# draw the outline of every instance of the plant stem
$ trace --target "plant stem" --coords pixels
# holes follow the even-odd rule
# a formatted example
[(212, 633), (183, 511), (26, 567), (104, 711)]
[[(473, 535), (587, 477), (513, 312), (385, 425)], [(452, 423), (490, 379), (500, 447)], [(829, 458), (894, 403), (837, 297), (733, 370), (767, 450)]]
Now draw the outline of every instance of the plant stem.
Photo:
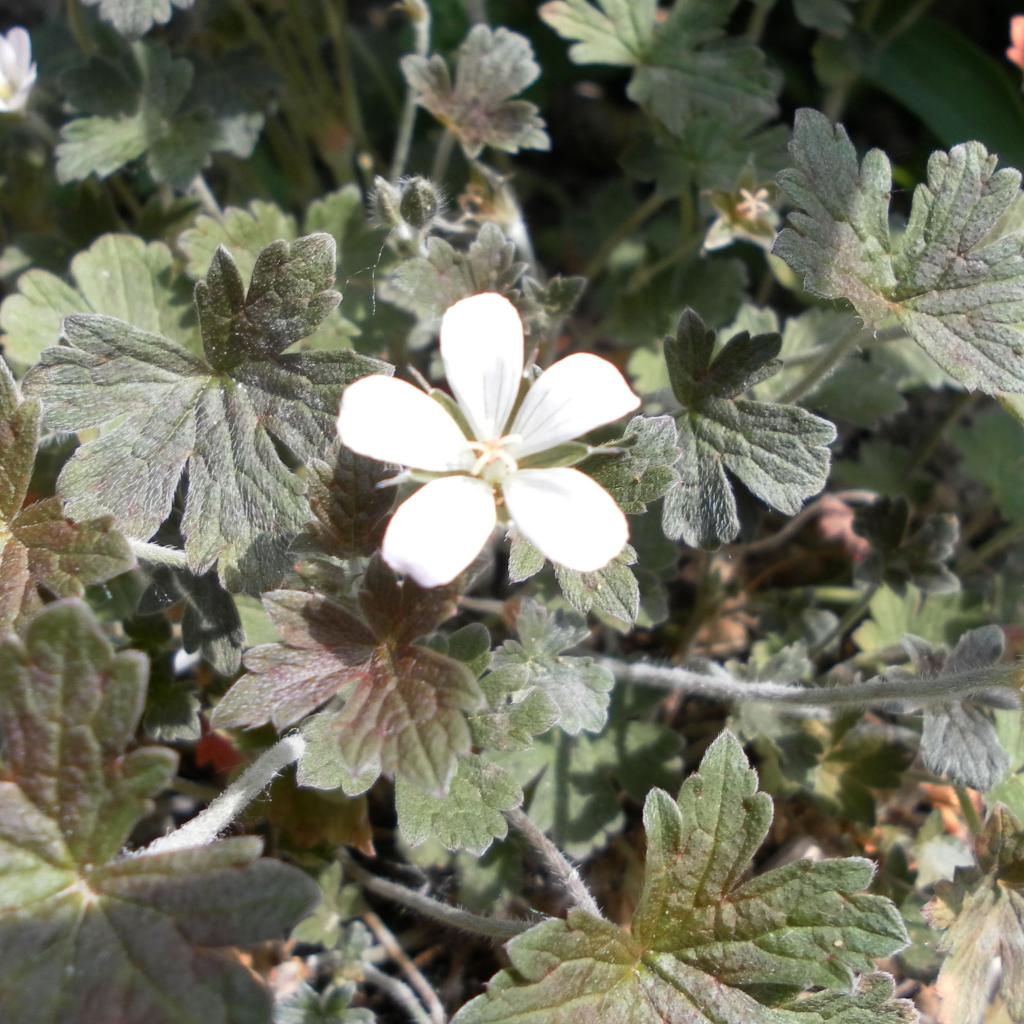
[(372, 965), (364, 963), (362, 967), (364, 979), (384, 991), (393, 1001), (404, 1009), (416, 1024), (433, 1024), (430, 1017), (424, 1009), (411, 988), (400, 980), (391, 976)]
[(965, 557), (958, 568), (960, 573), (968, 572), (983, 565), (994, 555), (1015, 544), (1019, 541), (1024, 541), (1024, 523), (1016, 523), (1008, 526), (999, 532), (985, 543)]
[(522, 810), (518, 808), (505, 812), (506, 818), (540, 856), (548, 870), (555, 878), (569, 897), (573, 905), (595, 917), (603, 919), (603, 915), (578, 871), (558, 848), (532, 821)]
[(215, 219), (220, 220), (222, 216), (222, 209), (203, 175), (200, 171), (194, 178), (189, 186), (189, 192), (196, 197), (204, 211)]
[(607, 261), (617, 247), (669, 201), (669, 197), (655, 190), (627, 216), (606, 238), (596, 253), (583, 270), (583, 276), (590, 280), (596, 277), (604, 268)]
[(183, 569), (189, 567), (186, 552), (180, 549), (166, 547), (153, 543), (130, 539), (129, 543), (138, 560), (151, 564)]
[(156, 840), (140, 852), (140, 857), (208, 845), (227, 829), (249, 803), (261, 793), (281, 771), (301, 757), (306, 745), (304, 739), (297, 733), (284, 738), (265, 752), (254, 762), (202, 812), (176, 830)]
[(766, 27), (768, 19), (775, 4), (775, 0), (754, 0), (753, 6), (747, 21), (744, 34), (749, 41), (756, 44), (760, 42)]
[(855, 625), (868, 609), (871, 601), (879, 589), (880, 584), (872, 584), (855, 603), (851, 605), (833, 628), (822, 638), (809, 648), (808, 655), (812, 660), (823, 654), (835, 640), (841, 638)]
[(985, 830), (982, 822), (966, 788), (958, 785), (955, 789), (958, 800), (967, 825), (972, 835), (978, 836)]
[(883, 675), (863, 682), (840, 687), (807, 687), (768, 681), (749, 681), (735, 678), (716, 665), (712, 673), (699, 672), (679, 667), (654, 665), (647, 663), (627, 663), (608, 658), (598, 658), (597, 663), (609, 669), (619, 682), (651, 686), (723, 701), (746, 701), (819, 707), (864, 707), (876, 702), (924, 704), (943, 703), (998, 689), (1017, 689), (1020, 667), (1014, 665), (998, 666), (927, 678), (910, 677), (893, 680)]
[[(395, 183), (403, 175), (408, 160), (412, 139), (417, 108), (416, 95), (410, 84), (407, 88), (390, 169), (390, 180)], [(421, 0), (406, 0), (405, 4), (414, 32), (414, 53), (421, 57), (426, 57), (430, 49), (431, 17), (429, 7)]]
[(361, 917), (393, 960), (403, 972), (411, 985), (427, 1007), (432, 1024), (446, 1024), (447, 1016), (436, 992), (402, 947), (396, 937), (377, 914), (372, 911), (365, 911)]
[(446, 128), (438, 142), (430, 172), (431, 180), (438, 184), (443, 183), (454, 147), (455, 137), (453, 132)]
[(361, 866), (346, 852), (342, 852), (340, 859), (346, 873), (368, 891), (410, 909), (448, 927), (502, 942), (510, 939), (532, 927), (532, 922), (487, 918), (447, 904), (404, 886), (376, 876)]

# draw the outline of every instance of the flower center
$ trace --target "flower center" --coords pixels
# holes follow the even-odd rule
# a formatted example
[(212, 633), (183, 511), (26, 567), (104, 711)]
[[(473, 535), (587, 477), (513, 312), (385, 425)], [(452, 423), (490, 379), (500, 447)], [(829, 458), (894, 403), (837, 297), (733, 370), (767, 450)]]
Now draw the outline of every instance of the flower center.
[(521, 435), (511, 434), (499, 438), (482, 441), (471, 441), (468, 446), (479, 455), (469, 473), (474, 476), (478, 476), (490, 484), (498, 484), (519, 468), (516, 461), (505, 446), (522, 440)]
[(0, 101), (4, 101), (8, 100), (14, 95), (15, 89), (14, 83), (10, 81), (2, 74), (0, 74)]

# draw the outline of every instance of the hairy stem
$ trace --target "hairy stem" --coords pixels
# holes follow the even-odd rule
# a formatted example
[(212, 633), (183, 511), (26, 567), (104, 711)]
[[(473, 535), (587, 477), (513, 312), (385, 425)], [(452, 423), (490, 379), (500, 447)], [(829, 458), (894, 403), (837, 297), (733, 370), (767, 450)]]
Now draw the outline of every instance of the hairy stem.
[(189, 186), (188, 191), (198, 200), (203, 211), (219, 221), (222, 217), (222, 210), (214, 194), (202, 173), (198, 173), (193, 179)]
[(432, 1024), (446, 1024), (447, 1016), (436, 992), (416, 965), (406, 953), (395, 936), (380, 917), (372, 911), (366, 911), (360, 916), (404, 974), (413, 988), (426, 1005)]
[[(417, 107), (415, 92), (410, 84), (407, 89), (400, 119), (390, 171), (390, 180), (395, 183), (405, 171), (411, 146)], [(414, 33), (414, 54), (425, 58), (430, 50), (431, 17), (429, 7), (421, 0), (406, 0), (405, 6), (410, 18)]]
[(395, 978), (372, 965), (364, 963), (362, 967), (364, 977), (366, 981), (382, 990), (393, 1002), (402, 1007), (416, 1024), (434, 1024), (411, 988), (399, 979)]
[(576, 869), (562, 852), (532, 821), (522, 810), (518, 808), (505, 812), (506, 818), (540, 856), (548, 870), (560, 884), (575, 906), (598, 918), (604, 918), (588, 888)]
[(839, 687), (809, 687), (771, 681), (749, 681), (736, 678), (717, 666), (710, 672), (700, 672), (680, 667), (655, 665), (643, 662), (627, 663), (608, 658), (598, 658), (597, 663), (609, 669), (618, 681), (667, 689), (720, 701), (750, 701), (776, 704), (821, 707), (864, 707), (879, 703), (935, 704), (973, 697), (983, 692), (1016, 687), (1021, 669), (1016, 665), (993, 666), (947, 675), (893, 679), (883, 674), (867, 681)]
[(448, 927), (502, 942), (510, 939), (532, 927), (532, 922), (505, 920), (484, 917), (447, 904), (401, 885), (379, 877), (364, 868), (343, 851), (340, 858), (346, 874), (368, 891), (423, 915)]
[(156, 840), (141, 851), (140, 855), (149, 855), (207, 845), (217, 839), (232, 823), (251, 801), (257, 797), (285, 767), (298, 760), (305, 748), (305, 740), (297, 733), (284, 738), (264, 753), (254, 762), (202, 812), (176, 830)]
[(138, 560), (145, 563), (183, 569), (188, 567), (187, 554), (182, 550), (130, 538), (129, 542), (133, 552)]

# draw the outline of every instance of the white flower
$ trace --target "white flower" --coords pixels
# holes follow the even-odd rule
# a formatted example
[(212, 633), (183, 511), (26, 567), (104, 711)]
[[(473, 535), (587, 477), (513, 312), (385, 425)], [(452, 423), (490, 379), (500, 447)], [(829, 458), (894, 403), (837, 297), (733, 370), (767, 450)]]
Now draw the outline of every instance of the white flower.
[(343, 394), (338, 424), (341, 441), (357, 453), (415, 470), (438, 474), (403, 503), (391, 518), (382, 546), (384, 561), (428, 588), (448, 583), (470, 564), (487, 541), (501, 516), (551, 561), (585, 573), (602, 568), (620, 552), (629, 537), (625, 517), (612, 497), (593, 479), (572, 467), (531, 468), (541, 455), (637, 408), (640, 402), (614, 365), (592, 354), (573, 354), (555, 363), (531, 385), (513, 415), (524, 379), (524, 340), (521, 320), (512, 303), (497, 293), (482, 293), (457, 302), (444, 313), (440, 334), (441, 358), (465, 428), (441, 403), (410, 384), (385, 376), (368, 376), (348, 386)]
[(31, 44), (29, 34), (22, 27), (14, 27), (5, 35), (0, 35), (0, 113), (19, 113), (24, 110), (37, 76), (36, 66), (31, 59)]

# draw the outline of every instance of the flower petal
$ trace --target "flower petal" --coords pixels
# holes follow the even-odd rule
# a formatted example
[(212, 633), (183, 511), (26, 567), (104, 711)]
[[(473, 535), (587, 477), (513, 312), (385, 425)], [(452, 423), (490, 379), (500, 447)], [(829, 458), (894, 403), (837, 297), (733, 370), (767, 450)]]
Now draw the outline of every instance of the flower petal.
[(16, 67), (20, 73), (18, 77), (24, 77), (28, 75), (31, 62), (31, 45), (29, 33), (23, 27), (17, 26), (9, 31), (5, 37), (15, 60)]
[(524, 354), (523, 326), (518, 312), (509, 300), (496, 293), (482, 293), (461, 300), (450, 307), (443, 316), (440, 329), (440, 350), (448, 382), (477, 439), (490, 440), (500, 436), (515, 403), (522, 378)]
[(475, 456), (459, 426), (445, 409), (421, 390), (404, 381), (381, 375), (373, 375), (362, 378), (347, 386), (343, 393), (337, 429), (342, 443), (357, 453), (379, 460), (417, 469), (440, 472), (471, 468)]
[(509, 514), (517, 530), (549, 560), (581, 572), (591, 572), (604, 567), (621, 551), (628, 539), (628, 527), (624, 514), (609, 493), (589, 476), (577, 470), (565, 467), (517, 471), (505, 479), (502, 487)]
[(528, 392), (509, 432), (523, 439), (508, 448), (518, 458), (544, 451), (580, 437), (596, 427), (620, 418), (640, 405), (640, 398), (634, 394), (618, 369), (606, 360), (594, 355), (582, 353), (569, 356), (557, 362), (544, 372)]
[(460, 475), (430, 481), (398, 507), (391, 520), (382, 542), (383, 559), (395, 570), (409, 575), (423, 587), (435, 587), (449, 583), (472, 562), (487, 541), (496, 523), (496, 509), (492, 488), (478, 478)]

